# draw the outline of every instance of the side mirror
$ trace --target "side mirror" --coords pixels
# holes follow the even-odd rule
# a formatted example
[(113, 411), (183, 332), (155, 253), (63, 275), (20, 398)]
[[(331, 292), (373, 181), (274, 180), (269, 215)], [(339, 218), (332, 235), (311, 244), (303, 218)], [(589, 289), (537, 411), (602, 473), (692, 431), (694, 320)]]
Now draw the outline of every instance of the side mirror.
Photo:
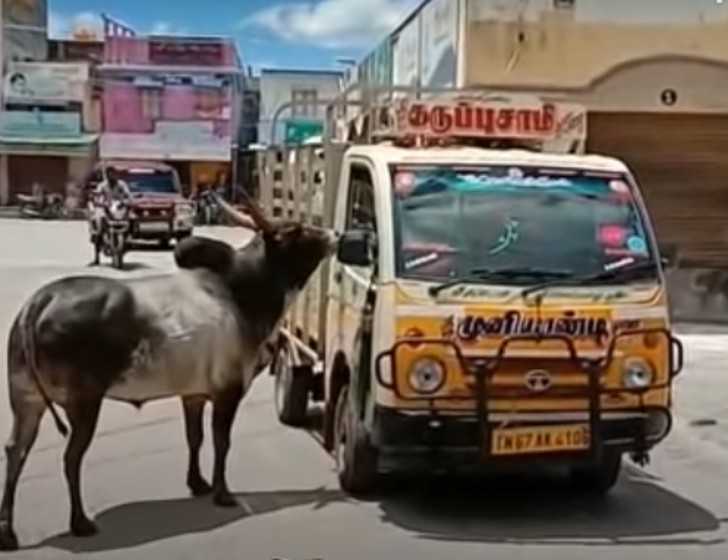
[(337, 251), (337, 260), (343, 264), (361, 267), (366, 267), (372, 265), (374, 261), (374, 236), (373, 232), (366, 230), (351, 230), (344, 233), (339, 239)]
[(659, 245), (659, 249), (661, 264), (664, 268), (672, 268), (677, 266), (678, 254), (678, 248), (676, 244), (672, 243), (665, 243)]

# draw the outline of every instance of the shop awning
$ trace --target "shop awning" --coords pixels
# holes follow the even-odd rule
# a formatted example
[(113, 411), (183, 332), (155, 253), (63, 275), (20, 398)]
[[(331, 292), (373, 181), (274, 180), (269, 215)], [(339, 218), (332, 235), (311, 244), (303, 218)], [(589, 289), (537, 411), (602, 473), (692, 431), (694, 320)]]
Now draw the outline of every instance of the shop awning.
[(6, 136), (0, 135), (0, 153), (7, 155), (47, 155), (63, 157), (83, 156), (88, 154), (91, 147), (100, 137), (96, 134), (85, 134), (80, 136), (66, 137), (28, 137)]

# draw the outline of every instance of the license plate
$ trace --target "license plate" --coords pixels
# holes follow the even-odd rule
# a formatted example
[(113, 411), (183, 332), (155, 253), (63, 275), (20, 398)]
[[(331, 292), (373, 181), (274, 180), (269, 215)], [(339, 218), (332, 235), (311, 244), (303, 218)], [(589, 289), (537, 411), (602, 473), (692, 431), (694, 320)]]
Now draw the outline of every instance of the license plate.
[(559, 425), (557, 426), (525, 427), (498, 429), (493, 431), (491, 441), (491, 454), (496, 455), (512, 455), (577, 451), (589, 449), (590, 443), (590, 431), (588, 425)]
[(165, 222), (143, 222), (139, 224), (139, 230), (142, 232), (161, 232), (169, 230), (169, 225)]

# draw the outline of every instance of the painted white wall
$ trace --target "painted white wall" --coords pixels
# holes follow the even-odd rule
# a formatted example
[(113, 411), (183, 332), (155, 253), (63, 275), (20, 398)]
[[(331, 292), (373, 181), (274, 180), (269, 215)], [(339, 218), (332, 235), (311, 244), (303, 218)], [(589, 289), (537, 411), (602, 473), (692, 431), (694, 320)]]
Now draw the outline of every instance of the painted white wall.
[[(704, 22), (728, 21), (728, 2), (719, 3), (715, 0), (574, 0), (574, 20), (585, 22), (605, 22), (643, 24), (692, 24)], [(468, 0), (470, 20), (515, 20), (520, 13), (525, 20), (537, 20), (543, 12), (554, 10), (554, 0)]]
[[(270, 144), (272, 119), (279, 106), (291, 101), (293, 89), (316, 89), (319, 99), (333, 99), (340, 93), (343, 85), (343, 73), (331, 72), (270, 70), (262, 69), (260, 80), (260, 116), (258, 138), (258, 142), (264, 144)], [(275, 138), (276, 142), (280, 142), (284, 138), (285, 120), (290, 117), (290, 112), (285, 111), (279, 116)], [(317, 114), (317, 118), (323, 118), (325, 108), (321, 107)]]

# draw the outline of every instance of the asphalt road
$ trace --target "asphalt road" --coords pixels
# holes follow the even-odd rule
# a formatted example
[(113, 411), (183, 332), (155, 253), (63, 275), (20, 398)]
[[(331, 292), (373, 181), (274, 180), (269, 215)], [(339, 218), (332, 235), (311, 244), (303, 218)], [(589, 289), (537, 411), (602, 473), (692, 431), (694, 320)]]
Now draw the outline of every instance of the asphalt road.
[[(103, 409), (99, 432), (85, 462), (84, 492), (89, 513), (95, 516), (102, 533), (88, 540), (67, 537), (67, 500), (61, 465), (63, 442), (47, 416), (21, 482), (17, 505), (17, 527), (23, 550), (7, 557), (60, 559), (82, 552), (89, 558), (244, 560), (363, 560), (380, 559), (463, 560), (538, 558), (542, 560), (599, 559), (661, 560), (675, 558), (725, 559), (728, 555), (726, 523), (728, 519), (728, 420), (726, 366), (728, 355), (728, 336), (719, 329), (709, 333), (697, 327), (684, 329), (689, 367), (680, 377), (677, 393), (678, 419), (673, 433), (645, 470), (630, 467), (613, 494), (600, 504), (563, 494), (559, 479), (518, 478), (479, 483), (423, 482), (406, 486), (385, 500), (364, 503), (345, 498), (337, 489), (332, 461), (308, 433), (278, 426), (273, 413), (270, 378), (260, 378), (239, 414), (229, 468), (231, 486), (239, 493), (244, 506), (233, 512), (213, 508), (207, 499), (189, 499), (184, 482), (186, 457), (179, 402), (173, 401), (150, 405), (140, 410), (109, 402)], [(82, 223), (44, 223), (9, 220), (0, 222), (0, 328), (3, 350), (9, 324), (24, 299), (41, 283), (63, 274), (84, 272), (91, 252)], [(137, 251), (129, 256), (135, 270), (124, 273), (102, 270), (104, 274), (143, 274), (173, 267), (170, 253)], [(0, 438), (6, 437), (10, 421), (4, 380), (0, 385)], [(238, 230), (222, 229), (210, 233), (243, 242), (246, 234)], [(209, 468), (210, 442), (206, 439), (205, 464)]]

